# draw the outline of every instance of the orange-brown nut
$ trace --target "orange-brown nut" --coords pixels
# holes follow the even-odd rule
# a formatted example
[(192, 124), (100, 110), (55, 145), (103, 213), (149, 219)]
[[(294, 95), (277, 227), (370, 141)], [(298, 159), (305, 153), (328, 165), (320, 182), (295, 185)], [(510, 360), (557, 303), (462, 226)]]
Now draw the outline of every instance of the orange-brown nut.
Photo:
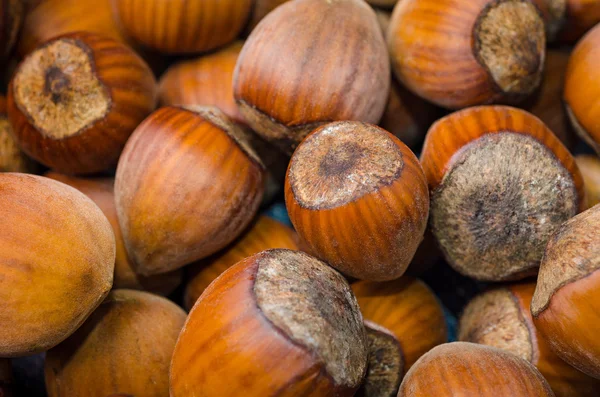
[(326, 264), (302, 252), (278, 249), (263, 252), (246, 259), (231, 267), (212, 283), (192, 309), (176, 345), (171, 366), (171, 397), (189, 396), (198, 390), (206, 397), (240, 396), (240, 389), (246, 397), (297, 396), (353, 396), (360, 385), (366, 372), (368, 347), (362, 316), (350, 287), (342, 276)]
[(34, 173), (37, 169), (36, 163), (20, 150), (17, 143), (13, 137), (12, 128), (9, 122), (6, 112), (6, 99), (4, 96), (0, 96), (0, 172), (11, 172)]
[(107, 218), (112, 226), (116, 243), (116, 255), (113, 285), (113, 289), (129, 289), (144, 290), (163, 295), (169, 295), (181, 282), (183, 272), (179, 269), (169, 273), (146, 277), (135, 273), (133, 265), (127, 254), (118, 220), (114, 196), (114, 178), (78, 178), (57, 173), (49, 172), (45, 176), (71, 186), (85, 194), (95, 202)]
[(81, 32), (67, 35), (47, 42), (28, 55), (18, 68), (10, 84), (8, 92), (8, 115), (16, 139), (23, 150), (32, 157), (47, 166), (64, 173), (92, 173), (101, 171), (115, 165), (126, 141), (137, 125), (155, 108), (156, 84), (153, 74), (143, 60), (128, 47), (117, 41), (97, 35)]
[(114, 9), (125, 32), (136, 41), (146, 47), (166, 53), (191, 53), (211, 50), (224, 45), (234, 40), (244, 27), (248, 19), (252, 5), (252, 0), (183, 0), (179, 1), (163, 0), (113, 0)]
[(324, 123), (340, 120), (356, 120), (377, 124), (384, 111), (389, 91), (390, 77), (389, 58), (377, 19), (371, 8), (363, 0), (295, 0), (282, 5), (267, 16), (248, 38), (239, 57), (234, 76), (234, 96), (248, 124), (262, 137), (279, 145), (281, 149), (289, 153), (311, 130)]
[(179, 307), (167, 299), (146, 292), (131, 290), (113, 290), (83, 325), (70, 337), (47, 353), (45, 364), (45, 378), (49, 397), (76, 396), (103, 397), (118, 393), (149, 397), (165, 397), (169, 395), (169, 366), (176, 341), (186, 319), (186, 313)]
[(279, 248), (298, 250), (298, 237), (294, 231), (281, 223), (266, 216), (260, 216), (252, 226), (234, 244), (223, 251), (203, 260), (193, 265), (189, 271), (192, 275), (185, 289), (184, 301), (186, 309), (190, 310), (204, 291), (219, 275), (238, 262), (262, 251)]
[(540, 12), (530, 0), (402, 0), (394, 9), (387, 37), (393, 67), (396, 75), (405, 86), (423, 98), (447, 108), (460, 108), (493, 102), (518, 101), (533, 93), (541, 81), (544, 62), (546, 41), (544, 21)]
[(462, 274), (481, 280), (496, 281), (522, 278), (536, 273), (548, 239), (564, 222), (585, 208), (583, 180), (572, 156), (551, 131), (537, 118), (526, 111), (504, 106), (483, 106), (466, 109), (452, 114), (435, 123), (427, 135), (421, 160), (431, 191), (431, 225), (433, 233), (450, 265)]
[(246, 29), (249, 32), (253, 30), (258, 24), (261, 20), (276, 8), (282, 4), (291, 0), (254, 0), (251, 15), (250, 21)]
[(11, 364), (10, 360), (6, 359), (0, 358), (0, 397), (13, 397), (12, 388), (14, 382)]
[(117, 211), (127, 251), (139, 274), (148, 275), (168, 272), (213, 254), (231, 243), (248, 225), (257, 211), (264, 190), (264, 167), (246, 140), (242, 130), (216, 108), (199, 107), (192, 109), (165, 107), (154, 112), (135, 130), (120, 159), (116, 174), (115, 191)]
[(426, 180), (417, 158), (400, 140), (381, 128), (360, 122), (343, 121), (328, 124), (318, 128), (302, 142), (291, 159), (285, 183), (285, 199), (290, 218), (301, 239), (306, 243), (310, 252), (345, 274), (354, 278), (381, 281), (398, 278), (404, 273), (424, 236), (429, 210), (429, 198)]
[(567, 10), (567, 4), (568, 0), (533, 0), (533, 3), (537, 5), (541, 12), (545, 22), (548, 42), (556, 40), (558, 33), (565, 25)]
[(491, 396), (504, 397), (553, 397), (554, 395), (547, 382), (535, 367), (525, 360), (512, 354), (496, 348), (465, 342), (453, 342), (436, 347), (419, 359), (404, 378), (397, 397), (454, 397), (458, 396), (481, 397)]
[(598, 96), (600, 96), (600, 70), (597, 66), (600, 61), (600, 25), (590, 31), (577, 45), (573, 51), (567, 67), (564, 90), (564, 98), (568, 113), (575, 130), (596, 152), (600, 154), (600, 125), (598, 121), (600, 114), (600, 107), (596, 106)]
[(553, 353), (548, 342), (535, 328), (530, 310), (531, 301), (535, 288), (535, 283), (524, 283), (511, 285), (486, 292), (474, 298), (466, 307), (460, 320), (459, 335), (459, 340), (487, 345), (508, 351), (528, 361), (538, 368), (541, 373), (550, 385), (557, 397), (595, 397), (600, 387), (600, 381), (586, 375), (572, 367)]
[(600, 206), (595, 206), (565, 223), (550, 239), (541, 264), (536, 288), (531, 305), (531, 309), (536, 327), (549, 342), (555, 353), (572, 366), (600, 380), (600, 341), (598, 337), (600, 330), (600, 298), (598, 294), (600, 289), (600, 237), (598, 230), (600, 223)]
[(562, 41), (571, 43), (576, 41), (590, 29), (600, 22), (600, 2), (596, 0), (567, 0), (567, 6), (566, 15), (567, 19), (559, 36)]
[(16, 42), (23, 20), (25, 12), (25, 7), (24, 0), (5, 0), (0, 3), (0, 58), (4, 59), (8, 56)]
[(587, 204), (587, 208), (590, 208), (600, 203), (600, 158), (592, 155), (579, 155), (575, 157), (577, 165), (580, 170), (583, 177), (586, 194)]
[(97, 206), (87, 197), (75, 189), (50, 179), (26, 174), (10, 173), (0, 173), (0, 261), (0, 357), (22, 356), (44, 351), (58, 344), (74, 332), (107, 295), (112, 285), (115, 256), (115, 240), (110, 224)]
[(383, 283), (362, 281), (352, 284), (352, 289), (355, 294), (364, 318), (387, 329), (394, 334), (400, 344), (404, 360), (403, 374), (407, 371), (421, 356), (436, 346), (447, 342), (447, 329), (443, 310), (436, 296), (422, 281), (409, 277), (403, 277), (398, 280)]
[(56, 37), (69, 33), (84, 31), (99, 34), (125, 43), (124, 37), (113, 16), (111, 0), (96, 0), (92, 1), (70, 0), (41, 0), (35, 1), (29, 0), (30, 5), (25, 17), (17, 48), (19, 55), (24, 57), (40, 45)]

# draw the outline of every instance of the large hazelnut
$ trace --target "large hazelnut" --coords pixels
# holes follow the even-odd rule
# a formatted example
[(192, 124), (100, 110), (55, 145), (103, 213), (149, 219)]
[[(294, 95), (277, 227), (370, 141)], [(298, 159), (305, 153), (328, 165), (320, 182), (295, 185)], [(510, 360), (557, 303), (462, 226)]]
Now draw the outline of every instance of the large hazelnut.
[(363, 380), (367, 365), (367, 341), (359, 308), (348, 284), (342, 276), (326, 264), (302, 252), (278, 249), (263, 252), (246, 259), (231, 267), (212, 283), (200, 298), (192, 310), (177, 342), (171, 366), (171, 397), (189, 396), (200, 392), (207, 397), (239, 396), (241, 390), (246, 397), (295, 396), (353, 396)]
[(248, 143), (242, 130), (216, 108), (193, 108), (164, 107), (154, 112), (138, 127), (127, 144), (118, 164), (115, 186), (115, 195), (118, 215), (127, 251), (139, 274), (149, 275), (171, 271), (215, 253), (229, 244), (243, 231), (253, 218), (261, 201), (264, 187), (264, 167)]
[(125, 393), (133, 396), (156, 397), (167, 397), (169, 393), (169, 366), (177, 338), (186, 319), (186, 314), (182, 309), (167, 299), (145, 292), (130, 290), (113, 290), (97, 309), (73, 335), (47, 353), (45, 365), (46, 384), (49, 397), (76, 396), (105, 397), (115, 393)]
[(69, 34), (47, 42), (28, 55), (18, 68), (10, 84), (8, 92), (8, 115), (19, 146), (28, 154), (45, 165), (64, 173), (92, 173), (101, 171), (115, 165), (126, 141), (135, 128), (154, 108), (156, 86), (154, 76), (144, 61), (128, 47), (114, 40), (93, 34), (81, 32)]
[(50, 179), (26, 174), (10, 173), (0, 173), (0, 261), (0, 357), (10, 357), (26, 355), (47, 350), (71, 335), (100, 303), (108, 293), (112, 285), (115, 256), (115, 240), (110, 224), (97, 206), (82, 193), (66, 185)]
[(536, 327), (549, 342), (554, 352), (568, 363), (583, 372), (600, 379), (600, 340), (598, 336), (600, 332), (600, 301), (597, 296), (600, 286), (600, 236), (597, 231), (600, 224), (600, 206), (595, 206), (570, 220), (560, 227), (549, 241), (541, 264), (536, 288), (531, 305), (531, 309)]
[(291, 159), (285, 185), (285, 199), (290, 218), (301, 239), (306, 243), (310, 252), (345, 274), (355, 278), (379, 281), (395, 279), (404, 273), (424, 235), (429, 211), (429, 198), (426, 180), (417, 158), (402, 142), (388, 132), (376, 126), (359, 122), (344, 121), (332, 123), (318, 128), (301, 143)]
[(390, 81), (389, 58), (377, 19), (372, 9), (363, 0), (295, 0), (281, 5), (268, 15), (251, 34), (245, 44), (238, 60), (234, 77), (234, 95), (242, 113), (251, 127), (264, 138), (278, 144), (281, 149), (289, 153), (308, 133), (321, 124), (338, 120), (358, 120), (375, 124), (380, 120), (386, 105)]
[(551, 131), (536, 117), (522, 110), (503, 106), (484, 106), (466, 109), (452, 114), (436, 122), (427, 135), (421, 160), (431, 191), (431, 225), (433, 233), (450, 265), (462, 274), (481, 280), (496, 281), (522, 278), (536, 273), (548, 239), (561, 224), (585, 208), (583, 180), (572, 156)]
[(395, 6), (388, 32), (387, 39), (395, 74), (406, 87), (426, 99), (446, 108), (460, 108), (493, 102), (518, 101), (533, 93), (541, 81), (544, 62), (546, 41), (544, 20), (535, 5), (528, 0), (403, 0)]

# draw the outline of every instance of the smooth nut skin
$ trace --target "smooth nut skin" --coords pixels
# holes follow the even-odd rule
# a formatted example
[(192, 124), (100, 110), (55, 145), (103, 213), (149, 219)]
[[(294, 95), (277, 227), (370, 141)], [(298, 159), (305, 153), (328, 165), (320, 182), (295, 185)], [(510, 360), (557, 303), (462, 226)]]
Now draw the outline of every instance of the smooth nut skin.
[(111, 0), (82, 1), (78, 0), (42, 0), (40, 1), (29, 1), (30, 5), (25, 17), (17, 48), (18, 54), (24, 57), (41, 44), (53, 38), (69, 33), (83, 31), (99, 34), (124, 43), (125, 39), (116, 22), (112, 12)]
[(148, 275), (168, 272), (213, 254), (232, 242), (248, 225), (257, 211), (264, 190), (264, 168), (250, 148), (243, 144), (242, 131), (219, 111), (210, 109), (187, 110), (174, 107), (165, 107), (154, 112), (138, 127), (128, 142), (118, 165), (115, 184), (115, 194), (117, 211), (127, 251), (139, 274)]
[(556, 354), (574, 367), (591, 376), (600, 379), (600, 344), (598, 337), (600, 320), (598, 298), (600, 278), (600, 255), (600, 239), (597, 232), (600, 221), (600, 206), (595, 206), (566, 222), (552, 237), (548, 243), (540, 268), (536, 290), (533, 297), (531, 307), (535, 326), (548, 341)]
[(126, 34), (142, 45), (166, 53), (192, 53), (212, 50), (233, 41), (243, 28), (249, 16), (253, 0), (186, 0), (173, 2), (169, 0), (147, 0), (143, 1), (127, 0), (112, 0), (115, 12)]
[(443, 310), (437, 298), (427, 285), (415, 278), (404, 276), (398, 280), (381, 283), (377, 282), (360, 281), (352, 284), (352, 289), (355, 294), (364, 318), (387, 329), (394, 334), (400, 344), (404, 359), (404, 368), (405, 372), (424, 354), (436, 346), (447, 342), (447, 328)]
[(112, 285), (115, 256), (115, 239), (109, 222), (97, 206), (82, 193), (64, 184), (45, 178), (31, 175), (14, 173), (0, 173), (0, 225), (3, 231), (0, 236), (0, 292), (0, 335), (0, 357), (11, 357), (28, 355), (47, 350), (71, 335), (100, 303), (108, 293)]
[(579, 155), (574, 158), (583, 176), (587, 202), (587, 208), (590, 208), (600, 203), (600, 158), (592, 155)]
[(380, 120), (386, 105), (390, 81), (390, 66), (384, 40), (374, 12), (363, 0), (299, 0), (285, 3), (269, 14), (249, 36), (239, 57), (234, 77), (234, 96), (248, 124), (262, 137), (279, 145), (281, 149), (290, 154), (295, 146), (311, 131), (319, 125), (335, 120), (357, 120), (375, 124)]
[(71, 186), (85, 194), (95, 202), (107, 218), (111, 225), (115, 235), (116, 247), (116, 254), (113, 289), (128, 289), (143, 290), (162, 295), (169, 295), (182, 282), (182, 271), (178, 270), (165, 274), (146, 277), (135, 273), (133, 264), (126, 251), (121, 230), (118, 221), (114, 195), (114, 178), (80, 178), (49, 172), (45, 176)]
[[(156, 82), (152, 72), (141, 58), (128, 47), (117, 41), (99, 35), (77, 31), (47, 42), (35, 50), (21, 63), (9, 85), (8, 94), (8, 115), (16, 139), (23, 150), (39, 162), (62, 173), (73, 174), (87, 174), (99, 172), (115, 165), (127, 140), (137, 125), (154, 109), (156, 102)], [(66, 59), (49, 58), (42, 70), (38, 70), (37, 60), (33, 58), (39, 51), (40, 59), (44, 59), (44, 52), (58, 45), (68, 46), (70, 52), (75, 48), (87, 58), (79, 60), (79, 64), (89, 65), (89, 70), (72, 72), (72, 65), (64, 66), (66, 62), (77, 62), (68, 57), (74, 54), (63, 54)], [(78, 84), (81, 79), (97, 81), (103, 94), (92, 97), (84, 110), (80, 100), (74, 99), (77, 94), (83, 96), (88, 88)], [(62, 124), (57, 120), (69, 118), (74, 123), (81, 124), (80, 119), (85, 118), (91, 108), (105, 108), (99, 116), (75, 131), (65, 132), (67, 123)], [(38, 114), (40, 109), (48, 109), (52, 105), (55, 118), (38, 116), (38, 120), (31, 120)], [(53, 82), (49, 78), (55, 71), (58, 76)], [(33, 77), (46, 83), (33, 82)]]
[(600, 3), (595, 0), (567, 0), (567, 19), (559, 36), (559, 38), (562, 42), (571, 43), (575, 42), (598, 23), (600, 22)]
[(158, 397), (167, 397), (169, 385), (168, 373), (171, 357), (177, 338), (186, 318), (185, 312), (169, 300), (146, 292), (119, 289), (111, 292), (98, 308), (76, 333), (47, 353), (45, 365), (45, 377), (49, 397), (74, 396), (104, 397), (118, 393), (124, 393), (135, 396)]
[(259, 216), (255, 223), (229, 247), (223, 251), (196, 263), (188, 268), (189, 280), (186, 286), (184, 298), (185, 307), (189, 312), (204, 291), (219, 275), (238, 262), (262, 251), (279, 248), (298, 250), (298, 236), (293, 230), (281, 223), (266, 216)]
[(596, 152), (600, 152), (600, 126), (597, 121), (600, 116), (600, 111), (596, 105), (596, 99), (600, 93), (600, 71), (596, 66), (600, 60), (600, 26), (597, 26), (579, 41), (572, 53), (567, 68), (564, 90), (564, 98), (568, 113), (575, 130)]
[(398, 397), (428, 397), (432, 396), (447, 397), (465, 396), (474, 397), (486, 397), (490, 396), (499, 397), (553, 397), (554, 395), (547, 382), (535, 367), (525, 360), (505, 351), (491, 347), (464, 342), (453, 342), (436, 347), (419, 359), (406, 375), (399, 390)]

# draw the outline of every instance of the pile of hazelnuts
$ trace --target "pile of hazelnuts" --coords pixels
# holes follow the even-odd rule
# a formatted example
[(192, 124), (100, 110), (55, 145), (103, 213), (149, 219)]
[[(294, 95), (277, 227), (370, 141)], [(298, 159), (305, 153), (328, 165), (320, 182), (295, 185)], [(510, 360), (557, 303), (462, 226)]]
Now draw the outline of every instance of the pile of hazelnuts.
[[(0, 84), (6, 95), (0, 98), (0, 397), (103, 397), (243, 397), (308, 396), (414, 397), (419, 396), (600, 397), (600, 205), (600, 137), (600, 0), (6, 0), (0, 3)], [(449, 308), (459, 317), (456, 331)], [(279, 221), (271, 214), (284, 207)]]

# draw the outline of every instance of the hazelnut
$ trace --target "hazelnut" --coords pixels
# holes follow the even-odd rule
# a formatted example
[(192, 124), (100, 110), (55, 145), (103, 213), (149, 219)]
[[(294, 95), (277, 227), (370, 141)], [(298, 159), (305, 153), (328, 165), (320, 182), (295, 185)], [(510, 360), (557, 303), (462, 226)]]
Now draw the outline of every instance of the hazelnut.
[(368, 347), (361, 314), (350, 287), (342, 276), (326, 264), (302, 252), (280, 249), (263, 252), (243, 260), (227, 270), (208, 287), (192, 309), (177, 342), (171, 365), (171, 397), (189, 396), (193, 391), (201, 390), (204, 396), (238, 396), (241, 389), (247, 397), (292, 396), (304, 395), (321, 396), (353, 396), (360, 385), (366, 372)]
[(575, 130), (596, 152), (600, 153), (600, 127), (597, 122), (600, 112), (596, 106), (596, 99), (600, 94), (600, 69), (596, 66), (600, 60), (600, 26), (597, 26), (581, 39), (571, 54), (566, 73), (564, 93), (564, 98), (568, 114)]
[(443, 310), (437, 298), (427, 285), (420, 280), (409, 277), (403, 277), (397, 280), (382, 283), (362, 281), (352, 284), (352, 288), (357, 300), (364, 319), (388, 329), (396, 337), (401, 348), (404, 363), (403, 374), (424, 354), (436, 346), (447, 342), (447, 329)]
[(113, 233), (109, 223), (98, 207), (87, 197), (71, 187), (44, 177), (14, 173), (0, 173), (0, 230), (0, 286), (0, 357), (22, 356), (47, 350), (59, 343), (75, 331), (107, 295), (112, 285), (115, 256), (115, 243)]
[(535, 289), (535, 283), (524, 283), (511, 285), (486, 292), (473, 299), (466, 307), (460, 321), (459, 336), (460, 341), (472, 342), (490, 346), (505, 350), (526, 360), (538, 368), (553, 390), (557, 397), (588, 397), (596, 396), (600, 386), (600, 381), (590, 377), (570, 366), (553, 353), (548, 343), (544, 338), (535, 328), (530, 311), (531, 300)]
[(541, 12), (545, 22), (548, 42), (556, 40), (558, 34), (565, 24), (568, 0), (533, 0), (533, 3), (538, 7)]
[(264, 186), (264, 167), (246, 140), (242, 130), (216, 108), (197, 107), (192, 109), (165, 107), (154, 112), (137, 128), (125, 147), (117, 168), (115, 190), (117, 211), (127, 251), (134, 263), (136, 272), (145, 276), (171, 271), (215, 253), (231, 243), (246, 227), (255, 215), (262, 198)]
[(590, 208), (600, 203), (600, 160), (598, 157), (591, 155), (579, 155), (574, 158), (580, 170), (584, 180), (587, 202), (587, 207)]
[(559, 38), (564, 42), (572, 43), (576, 41), (586, 33), (590, 29), (600, 22), (600, 3), (596, 0), (567, 0), (567, 6), (566, 15), (567, 19), (561, 32), (560, 33)]
[(597, 231), (600, 224), (600, 206), (595, 206), (568, 221), (557, 230), (548, 243), (541, 265), (536, 288), (531, 305), (531, 310), (536, 328), (549, 342), (554, 352), (569, 364), (589, 375), (600, 379), (600, 342), (598, 338), (600, 318), (600, 308), (595, 294), (600, 290), (600, 259), (600, 236)]
[(525, 360), (515, 355), (496, 348), (465, 342), (453, 342), (436, 347), (420, 358), (406, 375), (401, 385), (398, 397), (434, 396), (438, 397), (463, 396), (510, 396), (553, 397), (554, 395), (547, 382), (535, 367)]
[(169, 395), (169, 369), (171, 357), (179, 334), (186, 318), (185, 312), (169, 300), (146, 292), (130, 290), (114, 290), (80, 328), (69, 338), (49, 351), (46, 356), (45, 369), (46, 384), (49, 397), (72, 396), (106, 396), (116, 393), (124, 393), (136, 396), (153, 397), (163, 397)]
[(422, 169), (416, 157), (400, 140), (381, 128), (360, 122), (345, 121), (332, 123), (318, 128), (301, 143), (291, 159), (285, 183), (285, 199), (290, 218), (296, 230), (311, 252), (343, 273), (354, 278), (381, 281), (398, 278), (404, 273), (424, 235), (429, 211), (429, 201), (427, 185)]
[(266, 216), (260, 216), (256, 221), (234, 244), (222, 251), (193, 265), (189, 271), (192, 275), (186, 287), (184, 299), (186, 309), (190, 310), (207, 287), (220, 275), (226, 270), (241, 260), (265, 250), (280, 248), (299, 250), (297, 236), (294, 231), (281, 223)]
[(392, 63), (396, 76), (408, 88), (420, 96), (443, 107), (458, 108), (493, 102), (518, 101), (533, 93), (541, 81), (544, 62), (546, 41), (544, 20), (535, 5), (530, 0), (401, 0), (394, 9), (387, 37)]
[(245, 44), (239, 57), (234, 76), (234, 96), (246, 121), (262, 137), (276, 144), (288, 154), (313, 129), (327, 122), (339, 120), (357, 120), (375, 124), (380, 120), (386, 105), (390, 83), (389, 58), (377, 19), (372, 9), (362, 0), (296, 0), (283, 4), (268, 15), (251, 34)]
[(114, 178), (78, 178), (51, 172), (44, 176), (66, 184), (82, 192), (94, 201), (102, 211), (110, 223), (115, 234), (116, 248), (116, 255), (113, 284), (114, 289), (125, 288), (129, 289), (144, 290), (163, 295), (169, 295), (182, 281), (182, 271), (178, 269), (170, 273), (146, 277), (135, 273), (133, 265), (127, 254), (117, 216), (114, 195)]
[(17, 40), (19, 31), (20, 31), (25, 12), (24, 0), (8, 0), (2, 2), (0, 5), (0, 13), (2, 17), (0, 24), (0, 33), (1, 37), (0, 44), (0, 58), (7, 58)]
[(232, 42), (238, 35), (244, 27), (249, 17), (252, 5), (252, 0), (201, 0), (191, 1), (147, 0), (141, 1), (131, 0), (113, 0), (114, 9), (125, 32), (136, 41), (146, 47), (165, 53), (190, 53), (208, 51)]
[(10, 84), (8, 92), (8, 115), (16, 139), (23, 150), (39, 162), (60, 172), (87, 174), (101, 171), (115, 165), (125, 143), (135, 128), (154, 108), (156, 86), (153, 74), (143, 60), (130, 49), (117, 41), (93, 34), (81, 32), (66, 35), (47, 42), (28, 55), (18, 68)]
[(6, 98), (0, 95), (0, 172), (11, 172), (34, 173), (38, 168), (35, 162), (20, 150), (13, 136), (12, 128), (8, 120), (6, 112)]
[(460, 273), (480, 280), (495, 281), (519, 279), (536, 273), (546, 244), (551, 235), (563, 222), (572, 217), (585, 207), (583, 180), (572, 156), (556, 137), (539, 119), (525, 111), (505, 106), (483, 106), (462, 110), (441, 119), (434, 124), (427, 135), (421, 160), (431, 191), (431, 229), (449, 264)]

